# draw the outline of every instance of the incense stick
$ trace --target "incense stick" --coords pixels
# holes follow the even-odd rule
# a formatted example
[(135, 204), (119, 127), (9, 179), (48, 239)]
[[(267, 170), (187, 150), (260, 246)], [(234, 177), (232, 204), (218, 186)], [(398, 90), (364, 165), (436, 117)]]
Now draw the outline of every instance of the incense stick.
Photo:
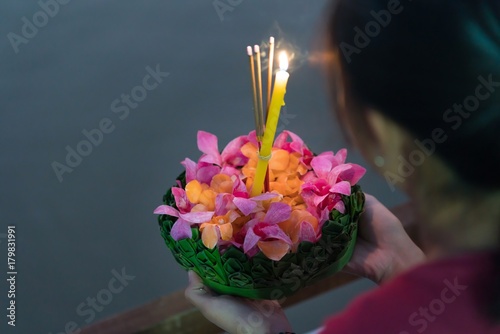
[(268, 70), (267, 91), (267, 100), (266, 115), (265, 119), (267, 119), (267, 115), (269, 111), (269, 108), (271, 100), (272, 80), (273, 69), (274, 57), (274, 37), (271, 36), (269, 42), (269, 49)]
[[(272, 79), (274, 59), (274, 37), (271, 36), (269, 40), (269, 50), (268, 69), (267, 92), (267, 102), (265, 119), (266, 121), (269, 113), (269, 109), (271, 101)], [(269, 166), (268, 165), (264, 181), (264, 192), (270, 192)]]
[[(259, 128), (257, 132), (257, 137), (261, 140), (264, 133), (264, 117), (263, 113), (262, 90), (262, 81), (261, 64), (261, 60), (260, 49), (258, 45), (254, 45), (255, 58), (257, 65), (256, 72), (257, 70), (257, 102), (259, 118)], [(260, 137), (259, 135), (260, 132)]]
[[(252, 87), (253, 101), (254, 118), (255, 122), (255, 127), (257, 135), (257, 137), (259, 137), (260, 121), (259, 110), (258, 106), (257, 91), (255, 75), (254, 61), (253, 52), (251, 46), (247, 46), (247, 53), (249, 57)], [(261, 138), (262, 136), (264, 134), (261, 134)]]

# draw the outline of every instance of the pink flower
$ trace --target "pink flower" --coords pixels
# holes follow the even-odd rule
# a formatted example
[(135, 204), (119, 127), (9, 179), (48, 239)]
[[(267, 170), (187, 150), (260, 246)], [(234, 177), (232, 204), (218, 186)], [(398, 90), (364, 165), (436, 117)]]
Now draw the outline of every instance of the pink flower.
[(316, 208), (316, 216), (322, 220), (325, 215), (325, 211), (330, 211), (335, 209), (342, 213), (345, 213), (345, 208), (341, 195), (351, 195), (351, 186), (356, 184), (366, 171), (363, 167), (355, 164), (348, 164), (344, 163), (347, 155), (347, 150), (343, 149), (334, 154), (331, 152), (325, 152), (313, 158), (310, 165), (315, 173), (310, 173), (304, 178), (305, 182), (302, 186), (301, 195), (309, 208)]
[(172, 187), (171, 190), (175, 200), (177, 209), (178, 209), (180, 213), (186, 213), (190, 212), (194, 205), (187, 198), (185, 190), (179, 187)]
[(180, 163), (185, 167), (186, 171), (186, 184), (193, 180), (197, 180), (201, 183), (209, 184), (211, 180), (215, 175), (220, 173), (221, 169), (220, 167), (206, 162), (199, 162), (197, 163), (188, 158)]
[(279, 194), (273, 193), (266, 193), (250, 198), (234, 197), (233, 202), (240, 211), (245, 215), (250, 215), (248, 214), (264, 211), (264, 209), (261, 202), (274, 198), (279, 196)]
[(186, 168), (186, 183), (196, 179), (201, 183), (209, 184), (213, 176), (220, 173), (226, 174), (230, 176), (235, 175), (239, 177), (242, 172), (237, 168), (246, 164), (248, 160), (241, 152), (241, 147), (251, 140), (255, 137), (254, 132), (246, 136), (237, 137), (227, 144), (222, 153), (219, 153), (218, 140), (216, 136), (208, 132), (202, 131), (198, 131), (197, 136), (197, 145), (199, 150), (203, 153), (197, 163), (187, 158), (180, 163)]
[(340, 194), (349, 195), (350, 193), (350, 183), (343, 181), (340, 184), (330, 185), (325, 179), (317, 179), (303, 184), (301, 194), (309, 209), (310, 208), (317, 208), (316, 215), (318, 217), (323, 216), (319, 213), (325, 209), (329, 211), (336, 208), (340, 213), (345, 213), (345, 208), (341, 198)]
[(197, 212), (181, 213), (176, 209), (170, 206), (166, 205), (159, 205), (154, 211), (155, 214), (163, 214), (171, 216), (178, 218), (174, 224), (172, 228), (170, 233), (173, 239), (177, 241), (183, 239), (192, 237), (191, 225), (196, 224), (201, 224), (211, 220), (215, 212), (206, 211), (202, 212)]
[(249, 222), (245, 225), (246, 233), (244, 240), (243, 247), (244, 252), (250, 256), (254, 256), (260, 249), (267, 257), (278, 262), (291, 248), (292, 242), (290, 238), (277, 224), (288, 219), (291, 213), (291, 207), (285, 203), (275, 202), (270, 205), (266, 214), (262, 219), (256, 218)]
[[(228, 143), (224, 149), (221, 154), (221, 158), (225, 166), (230, 166), (234, 168), (243, 166), (248, 162), (248, 158), (243, 155), (240, 148), (251, 140), (251, 136), (250, 134), (246, 136), (240, 136), (234, 139)], [(255, 131), (252, 132), (255, 133)]]
[[(301, 161), (305, 166), (306, 168), (310, 169), (310, 163), (313, 157), (313, 154), (308, 148), (300, 137), (294, 133), (290, 131), (285, 130), (277, 136), (273, 146), (277, 148), (283, 149), (291, 153), (295, 152), (299, 153), (301, 157)], [(291, 138), (291, 142), (287, 140)]]
[(210, 133), (203, 131), (198, 131), (197, 136), (197, 143), (198, 149), (204, 154), (199, 158), (199, 162), (205, 162), (210, 164), (214, 164), (220, 166), (222, 165), (222, 158), (220, 153), (218, 149), (218, 140), (216, 136)]

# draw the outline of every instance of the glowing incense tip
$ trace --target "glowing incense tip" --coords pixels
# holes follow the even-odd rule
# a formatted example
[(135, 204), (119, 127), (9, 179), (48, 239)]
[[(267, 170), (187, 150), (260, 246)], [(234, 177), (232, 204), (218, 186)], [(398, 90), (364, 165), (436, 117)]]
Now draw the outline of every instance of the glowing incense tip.
[(254, 51), (255, 53), (259, 53), (260, 52), (260, 48), (259, 45), (254, 45)]
[(252, 56), (253, 53), (252, 48), (251, 46), (247, 46), (247, 52), (248, 56)]
[(271, 44), (273, 44), (275, 40), (274, 37), (271, 36), (269, 41), (270, 41)]

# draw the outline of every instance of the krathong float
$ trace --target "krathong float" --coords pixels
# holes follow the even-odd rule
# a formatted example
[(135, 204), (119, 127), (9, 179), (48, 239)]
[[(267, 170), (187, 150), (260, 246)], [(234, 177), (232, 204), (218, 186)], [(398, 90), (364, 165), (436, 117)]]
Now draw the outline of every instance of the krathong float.
[(255, 299), (281, 299), (342, 269), (350, 259), (356, 240), (358, 219), (363, 210), (364, 196), (358, 183), (366, 170), (358, 165), (346, 162), (347, 151), (343, 149), (314, 154), (299, 136), (289, 131), (283, 131), (275, 137), (276, 130), (289, 76), (287, 55), (283, 52), (279, 57), (280, 68), (276, 74), (271, 95), (274, 41), (270, 39), (267, 93), (267, 116), (263, 112), (263, 105), (260, 51), (258, 46), (247, 48), (250, 64), (256, 130), (232, 140), (220, 152), (216, 135), (199, 130), (197, 137), (198, 148), (203, 153), (196, 161), (186, 158), (182, 163), (185, 169), (178, 177), (173, 187), (169, 188), (163, 198), (163, 204), (155, 208), (162, 236), (178, 263), (187, 270), (194, 270), (207, 286), (216, 292)]

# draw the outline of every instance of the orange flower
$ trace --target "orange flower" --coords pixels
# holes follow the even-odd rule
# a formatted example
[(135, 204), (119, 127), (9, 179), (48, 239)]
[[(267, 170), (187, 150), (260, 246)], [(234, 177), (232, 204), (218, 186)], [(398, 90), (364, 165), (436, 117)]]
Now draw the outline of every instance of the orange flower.
[(233, 181), (232, 181), (230, 176), (225, 174), (216, 174), (212, 179), (210, 184), (210, 188), (217, 193), (231, 193), (233, 188)]
[(202, 204), (205, 208), (206, 211), (213, 211), (215, 208), (215, 201), (216, 193), (205, 184), (201, 184), (198, 180), (192, 180), (187, 184), (185, 188), (187, 197), (190, 202), (194, 204)]
[[(318, 219), (306, 210), (293, 210), (289, 219), (283, 222), (279, 223), (280, 228), (288, 235), (294, 244), (296, 244), (302, 241), (312, 238), (314, 236), (308, 235), (309, 236), (303, 235), (307, 233), (316, 235), (319, 228), (319, 224)], [(304, 224), (308, 224), (310, 226), (304, 226)]]
[(275, 261), (279, 261), (290, 249), (290, 245), (282, 240), (274, 240), (270, 241), (259, 241), (257, 244), (259, 249), (270, 259)]
[(218, 193), (231, 193), (233, 188), (233, 182), (230, 176), (225, 174), (216, 174), (211, 181), (210, 186), (195, 180), (190, 181), (185, 188), (186, 196), (189, 201), (196, 206), (191, 210), (200, 211), (213, 211), (215, 208), (215, 200)]
[(208, 222), (200, 224), (200, 231), (202, 235), (202, 241), (204, 245), (208, 248), (212, 249), (216, 246), (219, 239), (226, 241), (231, 240), (234, 231), (232, 222), (239, 218), (239, 214), (234, 211), (228, 211), (225, 215), (221, 216), (215, 216)]

